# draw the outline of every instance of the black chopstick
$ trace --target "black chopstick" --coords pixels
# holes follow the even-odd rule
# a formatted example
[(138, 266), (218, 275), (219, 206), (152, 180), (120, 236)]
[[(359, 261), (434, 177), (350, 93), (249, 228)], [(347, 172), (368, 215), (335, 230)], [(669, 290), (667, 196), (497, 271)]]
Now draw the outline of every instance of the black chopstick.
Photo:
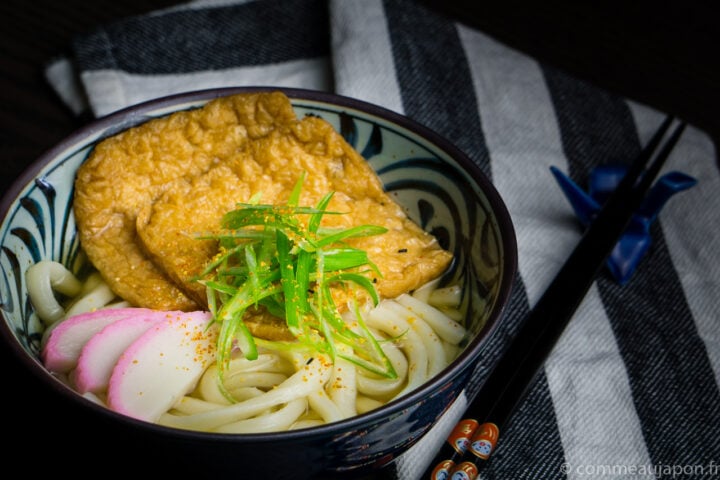
[[(685, 123), (679, 121), (667, 140), (662, 142), (674, 119), (669, 115), (640, 154), (630, 166), (623, 179), (584, 234), (579, 242), (552, 282), (538, 301), (470, 404), (463, 418), (420, 478), (437, 480), (448, 478), (456, 471), (464, 471), (467, 479), (472, 480), (478, 475), (481, 460), (487, 460), (496, 444), (500, 429), (525, 397), (534, 379), (609, 256), (685, 128)], [(458, 444), (467, 446), (464, 453)], [(661, 143), (662, 147), (655, 156)]]

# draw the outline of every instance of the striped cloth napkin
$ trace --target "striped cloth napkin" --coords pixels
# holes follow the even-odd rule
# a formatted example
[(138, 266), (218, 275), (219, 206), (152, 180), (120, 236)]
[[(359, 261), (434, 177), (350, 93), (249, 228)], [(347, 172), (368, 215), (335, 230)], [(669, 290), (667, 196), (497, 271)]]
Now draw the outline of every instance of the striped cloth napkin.
[[(407, 0), (289, 0), (235, 1), (205, 0), (105, 25), (76, 39), (72, 46), (73, 58), (55, 62), (47, 68), (47, 77), (77, 113), (89, 108), (96, 117), (142, 101), (177, 92), (223, 86), (268, 85), (325, 90), (371, 102), (406, 115), (442, 134), (466, 152), (494, 183), (507, 204), (517, 231), (520, 273), (505, 323), (478, 369), (479, 382), (578, 241), (582, 231), (548, 167), (555, 166), (583, 186), (593, 166), (625, 162), (634, 157), (664, 117), (662, 113), (584, 83), (512, 49), (471, 28), (446, 19)], [(523, 403), (503, 433), (498, 448), (483, 475), (488, 479), (623, 478), (720, 478), (720, 248), (720, 173), (713, 144), (705, 133), (689, 127), (671, 157), (667, 169), (679, 170), (699, 180), (696, 186), (671, 198), (651, 227), (652, 247), (627, 285), (621, 286), (606, 272), (595, 282)], [(468, 402), (464, 395), (429, 434), (394, 462), (382, 478), (417, 479)]]

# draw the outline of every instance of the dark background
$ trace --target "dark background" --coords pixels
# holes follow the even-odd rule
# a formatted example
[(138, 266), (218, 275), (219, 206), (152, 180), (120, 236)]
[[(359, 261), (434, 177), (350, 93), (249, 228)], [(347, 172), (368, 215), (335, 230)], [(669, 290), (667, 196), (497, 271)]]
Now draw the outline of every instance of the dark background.
[[(720, 137), (720, 56), (718, 51), (720, 36), (715, 30), (717, 15), (708, 7), (694, 2), (678, 1), (670, 9), (646, 2), (626, 2), (618, 6), (605, 2), (535, 2), (531, 5), (522, 5), (512, 1), (496, 2), (432, 1), (423, 2), (481, 30), (538, 59), (613, 92), (677, 115), (707, 132), (717, 142)], [(43, 69), (47, 62), (66, 51), (74, 35), (89, 30), (94, 25), (176, 4), (174, 0), (116, 0), (62, 1), (4, 0), (0, 5), (0, 192), (4, 192), (20, 172), (43, 152), (91, 119), (74, 117), (56, 96), (44, 79)], [(70, 406), (47, 405), (45, 390), (35, 383), (7, 352), (0, 349), (0, 370), (6, 378), (23, 377), (17, 384), (7, 380), (0, 383), (0, 404), (5, 417), (3, 423), (4, 457), (9, 463), (20, 467), (21, 474), (33, 473), (58, 463), (66, 463), (64, 471), (91, 475), (88, 452), (73, 450), (73, 426), (78, 412)], [(96, 426), (97, 440), (89, 439), (99, 453), (109, 454), (121, 439), (119, 431), (106, 435), (100, 423)], [(67, 433), (68, 444), (47, 445), (44, 432), (49, 429)], [(126, 456), (115, 461), (108, 471), (133, 469), (134, 459)], [(147, 447), (138, 443), (135, 448), (140, 451)]]
[[(719, 16), (702, 3), (684, 0), (672, 3), (672, 7), (662, 7), (663, 2), (558, 2), (546, 1), (527, 3), (512, 0), (496, 1), (421, 0), (425, 4), (445, 12), (536, 58), (609, 90), (665, 111), (674, 113), (710, 134), (715, 140), (720, 139), (720, 34), (716, 32)], [(66, 51), (73, 36), (98, 24), (176, 4), (178, 0), (4, 0), (0, 5), (0, 152), (0, 192), (4, 190), (27, 164), (90, 118), (76, 118), (60, 101), (43, 78), (43, 68), (49, 60)]]

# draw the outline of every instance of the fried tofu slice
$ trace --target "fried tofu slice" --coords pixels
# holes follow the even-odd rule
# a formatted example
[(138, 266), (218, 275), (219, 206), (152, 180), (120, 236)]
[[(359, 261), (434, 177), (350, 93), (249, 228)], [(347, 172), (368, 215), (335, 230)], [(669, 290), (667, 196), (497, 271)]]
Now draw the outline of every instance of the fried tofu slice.
[(167, 117), (153, 120), (106, 139), (98, 144), (78, 171), (75, 183), (74, 212), (81, 244), (91, 261), (115, 293), (134, 305), (157, 309), (176, 310), (193, 310), (200, 307), (197, 301), (188, 296), (146, 253), (137, 237), (136, 220), (139, 212), (177, 185), (204, 174), (217, 164), (242, 154), (247, 148), (249, 140), (267, 135), (280, 124), (295, 121), (295, 114), (286, 97), (278, 92), (237, 96), (210, 102), (203, 108), (175, 113)]
[[(219, 230), (222, 215), (259, 193), (263, 203), (285, 204), (300, 175), (307, 173), (300, 202), (304, 205), (314, 205), (327, 193), (336, 192), (328, 208), (346, 215), (325, 215), (323, 225), (345, 227), (366, 224), (385, 226), (389, 231), (381, 236), (352, 239), (353, 246), (366, 250), (383, 275), (376, 279), (377, 292), (388, 299), (412, 290), (441, 274), (451, 261), (451, 254), (441, 249), (435, 238), (420, 229), (388, 195), (367, 162), (325, 121), (316, 117), (296, 118), (289, 99), (280, 92), (238, 95), (215, 99), (202, 108), (177, 113), (146, 123), (100, 142), (77, 174), (74, 207), (81, 243), (89, 258), (117, 295), (137, 306), (167, 310), (192, 310), (208, 307), (204, 287), (194, 279), (217, 252), (216, 241), (199, 239), (197, 235)], [(261, 311), (252, 311), (244, 320), (254, 335), (271, 339), (288, 339), (289, 333), (282, 320)], [(344, 293), (335, 291), (339, 305)]]
[[(383, 189), (381, 182), (369, 165), (326, 121), (316, 117), (307, 117), (294, 123), (280, 126), (268, 135), (250, 141), (244, 152), (196, 178), (175, 185), (141, 212), (137, 220), (138, 235), (145, 249), (159, 266), (185, 290), (186, 294), (201, 303), (206, 295), (203, 286), (193, 280), (217, 251), (215, 241), (197, 239), (198, 233), (218, 231), (223, 214), (235, 208), (235, 203), (246, 202), (253, 196), (259, 194), (261, 203), (285, 204), (294, 186), (304, 171), (307, 175), (303, 184), (300, 205), (314, 206), (326, 193), (335, 192), (328, 210), (345, 213), (341, 215), (325, 215), (323, 226), (348, 227), (366, 224), (385, 226), (389, 232), (378, 236), (352, 239), (349, 243), (366, 251), (383, 275), (376, 280), (376, 288), (382, 297), (391, 298), (415, 289), (441, 274), (448, 266), (452, 256), (440, 247), (434, 238), (409, 219), (402, 209)], [(337, 301), (342, 301), (342, 292), (335, 292)]]

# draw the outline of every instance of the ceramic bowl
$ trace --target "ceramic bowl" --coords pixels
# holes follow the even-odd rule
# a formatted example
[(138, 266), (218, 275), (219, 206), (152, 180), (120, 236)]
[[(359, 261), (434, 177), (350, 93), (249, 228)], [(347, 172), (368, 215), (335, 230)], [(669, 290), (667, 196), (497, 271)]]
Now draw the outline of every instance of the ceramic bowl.
[[(72, 266), (80, 248), (72, 210), (73, 181), (77, 169), (100, 140), (147, 120), (202, 105), (213, 98), (242, 92), (277, 89), (228, 88), (180, 94), (131, 107), (89, 124), (43, 155), (13, 185), (2, 200), (0, 235), (0, 290), (2, 297), (1, 348), (10, 349), (20, 362), (24, 374), (42, 386), (46, 411), (34, 410), (30, 415), (47, 415), (67, 420), (53, 431), (37, 433), (43, 444), (67, 450), (82, 458), (90, 448), (115, 460), (117, 468), (141, 455), (153, 460), (200, 471), (238, 472), (241, 478), (307, 478), (367, 475), (407, 450), (432, 427), (461, 391), (494, 330), (501, 321), (516, 270), (516, 244), (510, 217), (497, 191), (471, 160), (443, 138), (405, 117), (366, 103), (321, 92), (282, 89), (290, 98), (298, 116), (317, 115), (329, 121), (371, 164), (388, 190), (419, 225), (436, 236), (443, 247), (453, 252), (456, 259), (446, 277), (461, 282), (468, 313), (465, 321), (472, 336), (455, 362), (418, 390), (379, 409), (351, 419), (319, 427), (282, 433), (233, 435), (191, 432), (158, 426), (116, 414), (77, 395), (45, 370), (37, 357), (43, 329), (27, 296), (24, 273), (30, 265), (47, 258)], [(63, 445), (66, 433), (56, 429), (70, 429), (83, 441), (76, 447)]]

